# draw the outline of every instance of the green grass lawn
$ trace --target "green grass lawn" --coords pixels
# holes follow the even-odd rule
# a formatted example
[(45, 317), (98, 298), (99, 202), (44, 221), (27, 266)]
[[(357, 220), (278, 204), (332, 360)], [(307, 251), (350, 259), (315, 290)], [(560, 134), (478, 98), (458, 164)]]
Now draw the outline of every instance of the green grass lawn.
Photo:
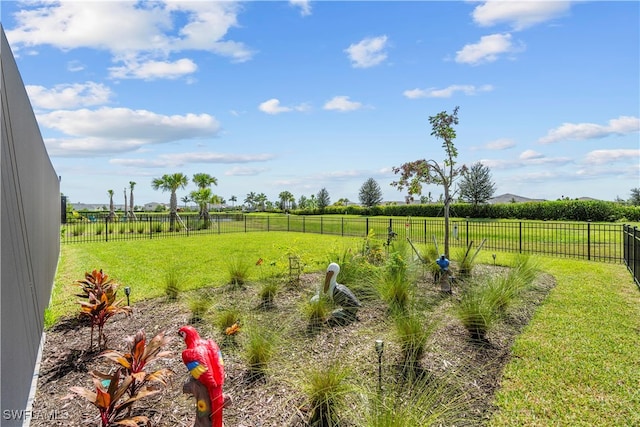
[(640, 367), (639, 363), (640, 337), (640, 293), (626, 267), (592, 262), (551, 259), (540, 258), (543, 270), (556, 277), (557, 285), (513, 346), (513, 359), (505, 369), (502, 386), (496, 397), (496, 403), (499, 409), (491, 421), (492, 426), (534, 425), (539, 426), (625, 426), (640, 425)]
[[(219, 286), (229, 283), (228, 265), (239, 260), (250, 265), (249, 280), (256, 280), (262, 276), (281, 274), (288, 274), (290, 254), (299, 257), (305, 272), (326, 269), (327, 255), (334, 253), (341, 253), (347, 248), (358, 250), (364, 239), (312, 234), (255, 232), (156, 239), (70, 244), (63, 244), (51, 302), (47, 315), (48, 326), (61, 316), (67, 316), (78, 311), (76, 292), (80, 289), (70, 285), (75, 281), (83, 278), (86, 271), (101, 269), (123, 287), (130, 286), (132, 302), (164, 295), (166, 276), (171, 271), (178, 273), (183, 291), (208, 286)], [(261, 266), (254, 265), (261, 257), (263, 261)], [(122, 290), (118, 294), (124, 296)]]

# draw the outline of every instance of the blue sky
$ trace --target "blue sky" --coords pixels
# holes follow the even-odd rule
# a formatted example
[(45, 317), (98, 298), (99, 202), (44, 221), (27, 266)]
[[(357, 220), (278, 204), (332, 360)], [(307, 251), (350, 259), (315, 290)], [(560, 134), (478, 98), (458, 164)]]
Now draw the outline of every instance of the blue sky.
[[(108, 203), (107, 189), (115, 190), (117, 204), (130, 180), (135, 182), (135, 203), (168, 202), (168, 195), (151, 189), (151, 179), (170, 173), (209, 173), (219, 180), (214, 192), (227, 200), (234, 194), (241, 203), (249, 192), (264, 193), (274, 202), (282, 190), (308, 197), (326, 187), (333, 203), (342, 197), (357, 202), (360, 186), (370, 177), (380, 184), (385, 200), (404, 200), (405, 195), (389, 185), (396, 178), (391, 167), (423, 158), (443, 162), (442, 143), (430, 136), (429, 116), (460, 106), (456, 141), (459, 165), (481, 162), (490, 168), (497, 194), (510, 193), (532, 198), (591, 197), (605, 200), (628, 199), (631, 188), (640, 187), (640, 6), (639, 2), (499, 1), (344, 2), (299, 0), (238, 2), (183, 1), (131, 2), (120, 1), (26, 2), (2, 1), (2, 23), (25, 84), (53, 165), (62, 178), (61, 191), (74, 203)], [(437, 200), (443, 189), (431, 185), (423, 190)], [(196, 187), (191, 183), (180, 198)]]

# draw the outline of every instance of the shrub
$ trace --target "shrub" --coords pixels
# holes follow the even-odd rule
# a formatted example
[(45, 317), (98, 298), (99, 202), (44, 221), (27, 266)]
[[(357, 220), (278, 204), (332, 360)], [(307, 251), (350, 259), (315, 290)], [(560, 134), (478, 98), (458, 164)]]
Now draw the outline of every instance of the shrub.
[[(240, 313), (237, 309), (233, 308), (219, 311), (215, 318), (215, 325), (217, 326), (221, 333), (227, 336), (233, 335), (237, 332), (238, 328), (234, 328), (234, 325), (239, 326), (240, 318)], [(233, 328), (236, 330), (232, 333)]]
[(495, 325), (500, 316), (499, 308), (497, 304), (498, 296), (502, 296), (499, 289), (497, 290), (489, 286), (485, 286), (481, 283), (476, 283), (471, 286), (464, 292), (456, 309), (456, 314), (471, 336), (472, 340), (477, 341), (485, 341), (487, 332)]
[(313, 331), (321, 328), (328, 318), (330, 310), (330, 303), (325, 295), (321, 295), (321, 297), (307, 301), (303, 304), (302, 309), (305, 319), (307, 320), (309, 329)]
[(72, 226), (71, 231), (72, 235), (74, 236), (78, 236), (84, 234), (85, 230), (85, 225), (83, 224), (76, 224)]
[(137, 226), (137, 231), (139, 234), (143, 234), (145, 231), (145, 227), (144, 223), (139, 223)]
[(190, 322), (193, 323), (198, 322), (203, 320), (206, 313), (211, 305), (210, 296), (200, 290), (196, 295), (191, 296), (188, 303), (189, 309), (191, 311), (191, 315)]
[(100, 355), (118, 364), (124, 373), (133, 378), (128, 389), (129, 397), (133, 398), (149, 383), (156, 382), (166, 386), (168, 378), (174, 373), (169, 369), (160, 369), (153, 372), (147, 372), (145, 369), (153, 362), (159, 359), (167, 357), (171, 355), (171, 351), (161, 351), (163, 346), (166, 346), (170, 341), (165, 335), (164, 331), (160, 332), (147, 344), (144, 331), (140, 330), (133, 336), (127, 338), (127, 352), (123, 353), (115, 350), (109, 350)]

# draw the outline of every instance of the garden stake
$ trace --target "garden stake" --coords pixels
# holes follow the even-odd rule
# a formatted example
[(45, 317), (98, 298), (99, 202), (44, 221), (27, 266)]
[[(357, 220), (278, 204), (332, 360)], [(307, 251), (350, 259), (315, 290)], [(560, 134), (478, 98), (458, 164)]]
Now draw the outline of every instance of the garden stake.
[(375, 341), (375, 348), (378, 355), (378, 392), (381, 393), (382, 387), (381, 383), (382, 381), (382, 357), (384, 344), (383, 340), (379, 339)]

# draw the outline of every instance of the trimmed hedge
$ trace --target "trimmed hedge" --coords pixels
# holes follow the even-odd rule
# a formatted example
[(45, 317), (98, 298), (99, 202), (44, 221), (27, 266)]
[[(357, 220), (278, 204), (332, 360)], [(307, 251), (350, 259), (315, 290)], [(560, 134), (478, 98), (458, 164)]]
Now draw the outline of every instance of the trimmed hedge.
[[(640, 206), (630, 206), (612, 202), (596, 201), (563, 200), (555, 201), (516, 203), (484, 204), (475, 206), (465, 203), (455, 203), (450, 206), (450, 213), (452, 217), (462, 218), (515, 219), (544, 220), (608, 222), (627, 221), (640, 221)], [(330, 206), (321, 211), (317, 209), (312, 211), (308, 210), (297, 210), (293, 213), (306, 215), (315, 214), (342, 214), (372, 216), (403, 216), (426, 217), (443, 217), (444, 208), (443, 204), (422, 204), (420, 205), (384, 205), (367, 208), (359, 206)]]

